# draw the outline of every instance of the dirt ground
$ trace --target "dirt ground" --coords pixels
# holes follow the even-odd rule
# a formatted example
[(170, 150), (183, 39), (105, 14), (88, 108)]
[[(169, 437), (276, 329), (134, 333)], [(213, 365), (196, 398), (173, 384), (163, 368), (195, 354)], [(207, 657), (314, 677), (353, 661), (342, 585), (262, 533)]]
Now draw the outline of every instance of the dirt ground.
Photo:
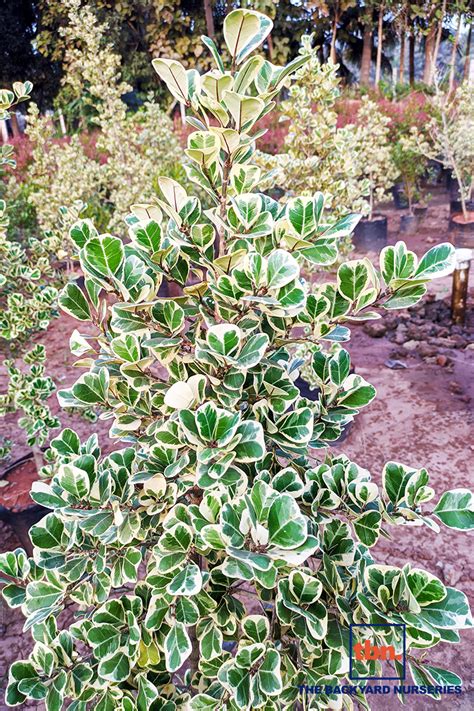
[[(389, 369), (385, 363), (393, 357), (395, 345), (386, 338), (372, 338), (357, 325), (349, 348), (356, 371), (377, 387), (378, 398), (359, 415), (348, 437), (338, 448), (360, 465), (370, 470), (375, 480), (380, 483), (383, 464), (391, 459), (417, 467), (426, 466), (431, 476), (431, 483), (438, 494), (449, 488), (472, 486), (474, 380), (474, 351), (468, 348), (453, 350), (439, 349), (440, 355), (449, 354), (450, 368), (422, 359), (413, 352), (400, 359), (407, 367), (400, 369)], [(408, 563), (425, 568), (441, 578), (445, 584), (458, 587), (468, 595), (474, 606), (474, 591), (472, 541), (467, 535), (444, 528), (437, 535), (426, 528), (395, 528), (393, 541), (381, 540), (373, 550), (378, 562), (397, 565)], [(452, 670), (463, 678), (463, 695), (446, 696), (439, 702), (418, 697), (407, 697), (405, 708), (410, 710), (447, 709), (465, 710), (474, 708), (473, 632), (463, 633), (461, 645), (444, 645), (429, 651), (429, 663)], [(389, 216), (390, 243), (402, 238), (419, 254), (437, 242), (446, 241), (448, 232), (447, 196), (439, 192), (430, 205), (428, 215), (415, 236), (397, 235), (401, 212), (391, 208), (382, 211)], [(0, 687), (4, 682), (10, 662), (28, 655), (30, 638), (21, 634), (22, 619), (19, 613), (0, 607)], [(77, 378), (78, 372), (69, 366), (72, 361), (66, 343), (76, 322), (62, 316), (52, 324), (46, 342), (52, 365), (51, 372), (60, 388)], [(0, 522), (0, 551), (8, 550), (19, 545), (9, 527)], [(61, 419), (63, 426), (73, 426), (84, 436), (90, 429), (90, 424), (63, 412)], [(372, 707), (378, 711), (401, 708), (391, 695), (372, 700)], [(433, 283), (430, 288), (438, 298), (449, 297), (450, 277)], [(108, 424), (99, 421), (95, 427), (106, 450), (112, 449), (114, 443), (107, 439)], [(19, 439), (12, 416), (0, 425), (0, 434)], [(470, 306), (474, 291), (474, 268), (471, 275)], [(15, 459), (27, 450), (20, 443), (15, 453)], [(0, 696), (0, 709), (7, 709)], [(34, 704), (28, 708), (44, 708)]]

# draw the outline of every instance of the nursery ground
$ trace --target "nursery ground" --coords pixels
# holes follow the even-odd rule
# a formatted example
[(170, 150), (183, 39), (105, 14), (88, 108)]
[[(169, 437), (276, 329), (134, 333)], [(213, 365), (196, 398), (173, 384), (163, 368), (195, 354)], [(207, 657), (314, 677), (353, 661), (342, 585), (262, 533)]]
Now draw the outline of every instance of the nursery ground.
[[(473, 452), (474, 350), (468, 347), (451, 348), (439, 338), (436, 354), (424, 359), (419, 349), (406, 348), (393, 342), (385, 335), (374, 339), (359, 326), (354, 328), (350, 351), (356, 371), (377, 387), (379, 397), (360, 414), (344, 443), (337, 447), (360, 465), (370, 470), (376, 482), (380, 482), (382, 466), (387, 460), (396, 460), (415, 467), (426, 466), (431, 476), (431, 482), (438, 494), (449, 488), (472, 486), (472, 466)], [(393, 530), (393, 540), (381, 540), (373, 550), (378, 562), (396, 565), (410, 564), (425, 568), (441, 578), (444, 583), (458, 587), (468, 594), (474, 606), (474, 593), (472, 541), (467, 535), (443, 528), (438, 536), (427, 528), (406, 528)], [(460, 697), (446, 696), (439, 702), (419, 697), (407, 697), (405, 708), (410, 710), (441, 709), (474, 709), (474, 672), (472, 662), (473, 632), (463, 633), (461, 645), (444, 645), (429, 651), (429, 663), (454, 671), (464, 679), (463, 693)], [(402, 237), (418, 253), (447, 238), (447, 196), (440, 192), (430, 205), (428, 215), (416, 235), (405, 238), (397, 234), (401, 212), (390, 208), (383, 212), (389, 215), (390, 242)], [(68, 348), (69, 335), (77, 323), (63, 316), (52, 324), (48, 332), (35, 339), (46, 343), (52, 374), (59, 388), (65, 387), (77, 377)], [(9, 663), (27, 655), (30, 649), (30, 636), (22, 634), (22, 619), (20, 613), (1, 607), (0, 612), (0, 687), (4, 684)], [(74, 426), (83, 437), (90, 431), (91, 425), (75, 416), (61, 413), (62, 426)], [(15, 548), (19, 544), (9, 528), (0, 523), (0, 551)], [(25, 440), (15, 428), (15, 418), (9, 416), (0, 425), (0, 434), (21, 442)], [(376, 710), (401, 708), (395, 698), (384, 696), (370, 702)], [(100, 421), (91, 427), (99, 432), (104, 450), (111, 450), (115, 445), (107, 438), (108, 424)], [(450, 277), (434, 283), (431, 289), (437, 298), (449, 297)], [(27, 451), (26, 446), (19, 444), (14, 454), (15, 459)], [(474, 273), (471, 277), (471, 308), (474, 289)], [(1, 695), (0, 709), (7, 709)], [(4, 375), (0, 380), (0, 390), (4, 389)], [(28, 708), (43, 708), (34, 704)], [(54, 401), (53, 410), (59, 411)]]

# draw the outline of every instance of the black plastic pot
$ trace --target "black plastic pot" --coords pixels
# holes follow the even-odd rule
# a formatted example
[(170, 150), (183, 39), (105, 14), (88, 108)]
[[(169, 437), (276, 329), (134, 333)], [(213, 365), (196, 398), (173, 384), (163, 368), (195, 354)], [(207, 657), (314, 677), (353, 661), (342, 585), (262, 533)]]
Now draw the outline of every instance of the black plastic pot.
[(404, 209), (408, 206), (408, 202), (406, 197), (402, 183), (396, 183), (392, 188), (392, 193), (394, 201), (395, 207), (398, 209)]
[(378, 251), (387, 244), (388, 226), (387, 217), (380, 215), (374, 215), (372, 220), (364, 219), (359, 222), (356, 227), (354, 233), (354, 245), (359, 248), (369, 251)]
[(459, 184), (456, 178), (450, 176), (448, 182), (448, 188), (452, 200), (458, 200), (459, 198)]
[[(28, 533), (30, 528), (48, 513), (48, 509), (33, 502), (27, 506), (11, 508), (2, 504), (2, 490), (0, 487), (0, 520), (5, 522), (11, 527), (21, 544), (29, 554), (32, 552), (32, 545)], [(3, 479), (14, 477), (14, 471), (26, 463), (33, 460), (33, 454), (30, 453), (22, 457), (11, 464), (7, 467), (1, 477)]]
[(399, 231), (401, 233), (410, 235), (415, 233), (418, 227), (419, 219), (417, 215), (413, 214), (407, 214), (401, 216)]
[[(450, 215), (454, 216), (455, 215), (462, 212), (462, 202), (458, 199), (452, 199), (450, 202)], [(469, 212), (474, 212), (474, 200), (466, 201), (466, 207)]]
[[(474, 249), (474, 211), (471, 214), (471, 221), (467, 222), (462, 222), (463, 216), (462, 214), (453, 215), (450, 219), (449, 224), (449, 229), (452, 241), (453, 241), (456, 247), (468, 248), (469, 249)], [(457, 221), (459, 218), (461, 221)]]
[(446, 181), (446, 177), (443, 173), (443, 169), (440, 163), (433, 160), (429, 160), (426, 167), (425, 176), (425, 182), (429, 185), (436, 185)]
[(420, 224), (425, 218), (428, 210), (428, 206), (426, 205), (414, 205), (413, 208), (413, 213), (418, 217)]

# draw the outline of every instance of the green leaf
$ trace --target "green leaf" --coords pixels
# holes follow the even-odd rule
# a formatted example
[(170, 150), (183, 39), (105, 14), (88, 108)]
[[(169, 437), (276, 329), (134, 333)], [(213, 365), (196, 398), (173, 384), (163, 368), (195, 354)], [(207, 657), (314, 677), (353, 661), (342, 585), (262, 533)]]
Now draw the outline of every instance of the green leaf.
[(339, 386), (343, 384), (350, 372), (350, 357), (348, 352), (341, 347), (330, 359), (328, 363), (330, 379), (334, 384)]
[(86, 243), (81, 251), (81, 260), (85, 266), (86, 270), (90, 270), (91, 274), (97, 273), (102, 276), (107, 277), (112, 277), (116, 275), (122, 264), (124, 259), (124, 254), (123, 243), (119, 238), (108, 235), (101, 236), (92, 238)]
[(378, 511), (367, 511), (353, 521), (354, 529), (358, 538), (365, 546), (370, 547), (374, 545), (377, 541), (380, 533), (381, 515)]
[(139, 246), (147, 250), (151, 255), (160, 250), (161, 246), (161, 227), (155, 220), (150, 220), (145, 223), (139, 223), (139, 225), (133, 232), (133, 238)]
[(242, 336), (243, 335), (239, 327), (229, 324), (219, 324), (208, 329), (206, 338), (207, 342), (214, 352), (226, 356), (232, 356), (238, 350)]
[(280, 249), (273, 251), (268, 260), (268, 288), (273, 289), (282, 287), (289, 283), (299, 276), (300, 269), (298, 263), (290, 253)]
[(180, 597), (176, 602), (175, 609), (176, 619), (180, 622), (187, 626), (196, 624), (200, 617), (199, 609), (195, 603), (185, 597)]
[(407, 573), (406, 578), (408, 586), (411, 592), (420, 606), (423, 607), (432, 603), (442, 601), (446, 596), (446, 589), (440, 580), (426, 571), (418, 569), (412, 569)]
[(72, 392), (75, 398), (80, 401), (89, 405), (93, 404), (104, 403), (106, 402), (109, 383), (109, 377), (108, 372), (105, 368), (101, 368), (99, 373), (88, 373), (83, 375), (72, 387)]
[(277, 430), (272, 436), (274, 440), (282, 446), (289, 445), (306, 445), (310, 440), (313, 433), (313, 412), (308, 408), (299, 408), (279, 418), (276, 424)]
[(283, 493), (271, 505), (268, 516), (269, 542), (273, 545), (283, 549), (294, 549), (301, 545), (306, 541), (307, 535), (307, 525), (305, 520), (301, 513), (298, 505), (292, 497)]
[(247, 97), (232, 91), (225, 91), (223, 99), (225, 105), (234, 120), (236, 130), (240, 132), (247, 130), (253, 125), (260, 115), (264, 107), (264, 102), (260, 99), (256, 97)]
[(367, 267), (363, 260), (353, 260), (340, 265), (337, 273), (338, 287), (339, 291), (346, 297), (352, 301), (356, 301), (369, 282), (369, 272)]
[(37, 524), (30, 529), (30, 536), (33, 543), (37, 548), (48, 550), (61, 549), (62, 545), (64, 529), (64, 521), (55, 513), (51, 513), (46, 516)]
[(83, 470), (71, 464), (65, 464), (60, 467), (58, 472), (55, 477), (55, 481), (67, 492), (77, 499), (85, 498), (89, 494), (90, 488), (90, 482), (87, 473)]
[(201, 38), (202, 42), (208, 47), (217, 65), (221, 72), (225, 71), (224, 65), (218, 51), (217, 47), (212, 39), (206, 36), (202, 35)]
[(181, 331), (184, 325), (185, 318), (184, 311), (180, 305), (175, 302), (170, 300), (158, 302), (152, 309), (152, 314), (155, 321), (160, 324), (172, 335), (173, 335)]
[(187, 103), (189, 97), (188, 82), (188, 78), (185, 67), (177, 61), (163, 58), (157, 58), (151, 61), (153, 67), (162, 81), (166, 83), (168, 89), (175, 99), (182, 103)]
[(441, 520), (444, 525), (459, 530), (472, 530), (474, 527), (474, 497), (472, 492), (466, 489), (461, 488), (448, 491), (443, 494), (437, 504), (433, 512), (434, 515)]
[(55, 449), (60, 455), (80, 454), (80, 439), (76, 432), (68, 428), (65, 428), (58, 437), (54, 438), (51, 442), (51, 447)]
[(263, 663), (259, 668), (257, 674), (259, 687), (263, 693), (269, 696), (275, 696), (281, 694), (283, 686), (282, 681), (280, 665), (280, 656), (278, 651), (270, 649), (266, 654)]
[(202, 585), (202, 576), (199, 567), (194, 563), (189, 563), (185, 568), (176, 575), (167, 587), (167, 592), (172, 595), (177, 596), (183, 596), (190, 597), (200, 592)]
[(414, 471), (402, 464), (395, 462), (389, 462), (385, 464), (382, 475), (383, 486), (390, 500), (394, 504), (398, 504), (405, 496), (405, 492), (408, 482)]
[(239, 425), (236, 432), (238, 440), (234, 448), (236, 462), (242, 462), (247, 463), (260, 460), (264, 457), (266, 449), (264, 439), (264, 432), (261, 423), (251, 420), (246, 420)]
[(1, 593), (7, 603), (9, 607), (13, 608), (21, 606), (24, 603), (26, 596), (25, 588), (14, 584), (7, 584), (2, 588)]
[(90, 238), (98, 236), (98, 232), (90, 219), (81, 219), (74, 223), (70, 229), (69, 235), (75, 244), (81, 249)]
[(439, 628), (448, 628), (461, 629), (473, 626), (473, 624), (468, 601), (466, 595), (462, 592), (454, 588), (446, 587), (446, 596), (441, 600), (422, 607), (419, 616), (421, 620), (426, 622), (436, 629)]
[(287, 210), (287, 215), (288, 219), (295, 231), (302, 239), (306, 239), (312, 235), (317, 229), (324, 205), (324, 199), (322, 193), (317, 193), (312, 197), (300, 197), (291, 199), (288, 203)]
[(237, 358), (237, 362), (240, 367), (247, 369), (255, 367), (262, 359), (269, 344), (269, 339), (267, 335), (261, 333), (253, 335), (246, 341)]
[(166, 665), (167, 672), (173, 673), (179, 669), (190, 655), (192, 651), (192, 646), (184, 624), (180, 622), (176, 622), (172, 627), (166, 636), (164, 642), (164, 646)]
[(251, 677), (248, 669), (245, 669), (237, 667), (231, 667), (227, 673), (227, 679), (232, 689), (237, 706), (243, 709), (251, 708), (252, 696), (250, 686)]
[(359, 375), (352, 374), (344, 381), (344, 391), (338, 398), (338, 405), (342, 405), (349, 408), (359, 408), (365, 406), (373, 400), (376, 394), (375, 388)]
[(416, 255), (412, 252), (408, 250), (404, 242), (400, 241), (394, 246), (388, 246), (383, 248), (380, 254), (380, 267), (383, 278), (388, 286), (392, 280), (403, 279), (409, 279), (414, 273), (416, 262)]
[(77, 319), (83, 321), (91, 321), (91, 314), (89, 304), (80, 288), (74, 282), (70, 282), (64, 287), (59, 296), (58, 301), (61, 308), (67, 313)]
[(272, 21), (267, 17), (261, 13), (245, 9), (237, 9), (228, 14), (225, 19), (223, 28), (224, 38), (231, 57), (239, 64), (253, 51), (262, 43), (270, 32), (273, 26)]
[(419, 302), (420, 300), (425, 294), (427, 290), (425, 285), (421, 284), (421, 285), (410, 286), (410, 285), (397, 289), (394, 294), (387, 299), (382, 305), (386, 310), (395, 309), (401, 309), (408, 308)]
[(121, 651), (120, 651), (109, 658), (100, 660), (98, 667), (98, 677), (115, 682), (124, 682), (129, 677), (131, 668), (130, 664), (130, 660), (127, 654)]
[(242, 620), (242, 628), (245, 635), (255, 643), (260, 643), (265, 641), (268, 637), (270, 633), (270, 627), (268, 619), (262, 615), (249, 615)]
[[(413, 662), (409, 662), (409, 667), (414, 681), (417, 686), (423, 687), (427, 689), (427, 695), (437, 700), (441, 698), (440, 694), (436, 689), (430, 682), (430, 677), (426, 674), (421, 666), (419, 666)], [(432, 690), (430, 693), (429, 687), (432, 686)]]
[(454, 263), (455, 247), (450, 243), (442, 243), (431, 248), (423, 257), (419, 263), (414, 275), (415, 279), (424, 278), (429, 279), (441, 276), (443, 273), (450, 272)]
[(462, 684), (462, 679), (456, 674), (450, 671), (435, 666), (425, 665), (423, 670), (426, 672), (432, 677), (436, 684), (444, 686), (444, 685), (461, 686)]
[(110, 344), (115, 355), (119, 358), (129, 363), (133, 364), (139, 361), (141, 356), (140, 351), (140, 343), (136, 335), (132, 334), (124, 334), (111, 340)]

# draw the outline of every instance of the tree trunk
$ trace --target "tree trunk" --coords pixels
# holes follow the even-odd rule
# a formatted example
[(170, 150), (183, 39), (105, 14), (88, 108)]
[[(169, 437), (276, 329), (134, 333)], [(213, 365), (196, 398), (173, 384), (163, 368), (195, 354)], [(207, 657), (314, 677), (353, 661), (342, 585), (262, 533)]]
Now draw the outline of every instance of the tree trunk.
[(337, 27), (339, 19), (339, 12), (336, 10), (333, 23), (330, 50), (330, 58), (333, 63), (337, 62), (336, 61), (336, 47)]
[(204, 6), (207, 33), (210, 38), (215, 38), (215, 32), (213, 15), (212, 8), (211, 0), (203, 0)]
[(453, 91), (455, 75), (456, 65), (456, 60), (457, 50), (459, 43), (460, 33), (462, 21), (462, 16), (463, 15), (459, 14), (458, 22), (452, 48), (450, 64), (449, 81), (449, 93)]
[(426, 36), (425, 45), (425, 60), (423, 76), (423, 82), (428, 85), (432, 84), (433, 70), (434, 49), (435, 45), (436, 27), (433, 21), (429, 28), (428, 33)]
[(268, 36), (267, 40), (268, 46), (268, 52), (270, 61), (273, 62), (274, 58), (274, 47), (272, 38), (270, 33)]
[(441, 16), (439, 20), (437, 29), (435, 47), (434, 47), (432, 64), (431, 69), (430, 84), (432, 84), (436, 71), (437, 62), (441, 41), (442, 36), (443, 22), (446, 9), (446, 0), (443, 0), (441, 11)]
[(410, 86), (414, 87), (413, 86), (415, 82), (415, 35), (412, 29), (409, 38), (409, 80)]
[(377, 52), (376, 61), (375, 82), (375, 86), (377, 89), (381, 78), (382, 47), (383, 45), (383, 26), (384, 8), (384, 4), (381, 4), (379, 9), (378, 26), (378, 37)]
[(469, 86), (470, 86), (474, 85), (474, 66), (473, 45), (471, 40), (470, 46), (470, 50), (469, 57), (470, 57), (468, 67), (468, 74), (467, 79)]
[(469, 77), (470, 64), (471, 60), (470, 54), (471, 55), (472, 31), (472, 24), (470, 24), (467, 39), (465, 55), (464, 67), (463, 76), (463, 81), (467, 81)]
[(15, 110), (14, 109), (11, 113), (10, 117), (11, 127), (13, 135), (14, 138), (18, 138), (21, 134), (21, 133), (18, 122), (17, 115)]
[(400, 39), (400, 44), (399, 67), (399, 81), (402, 85), (404, 83), (405, 69), (405, 59), (406, 39), (405, 35), (406, 27), (404, 27), (401, 34)]
[(368, 86), (370, 83), (370, 76), (372, 53), (372, 26), (368, 23), (364, 26), (363, 41), (363, 47), (360, 72), (360, 82), (361, 86)]

